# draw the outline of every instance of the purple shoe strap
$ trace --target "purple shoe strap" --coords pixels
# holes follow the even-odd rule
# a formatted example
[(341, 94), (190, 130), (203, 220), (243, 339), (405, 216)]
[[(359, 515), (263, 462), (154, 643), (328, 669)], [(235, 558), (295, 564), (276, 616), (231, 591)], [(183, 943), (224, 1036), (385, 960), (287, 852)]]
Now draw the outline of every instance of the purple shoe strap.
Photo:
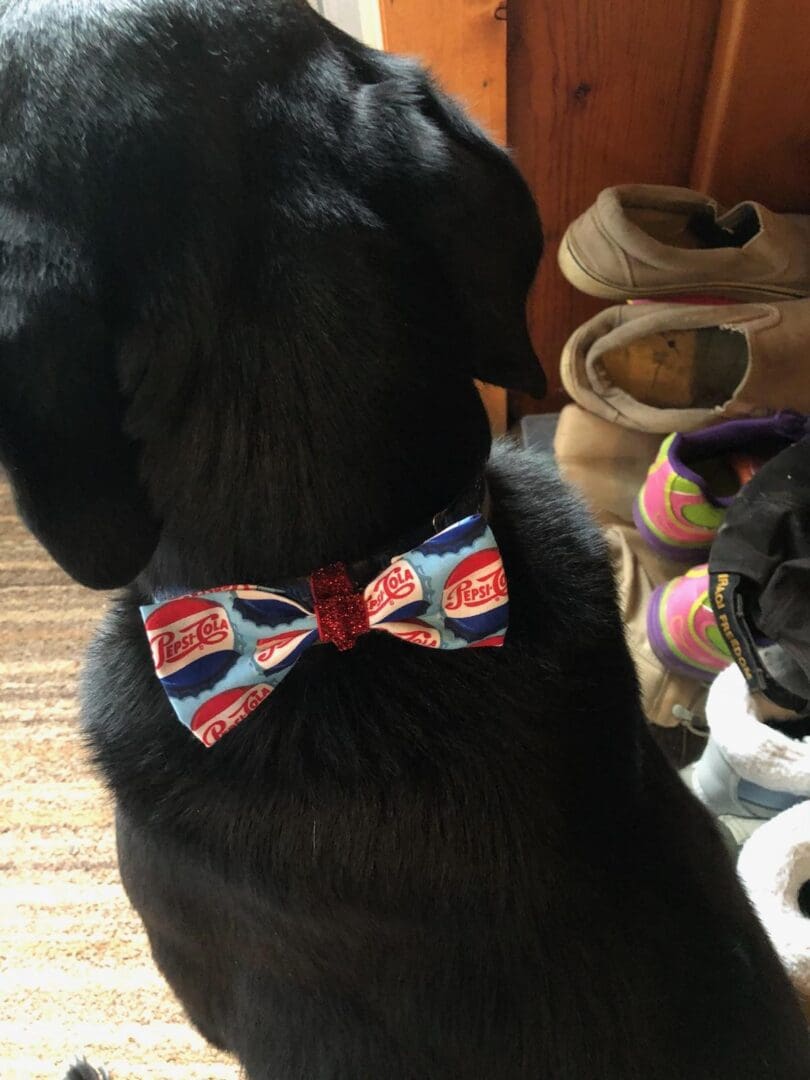
[(677, 434), (669, 447), (668, 456), (671, 467), (680, 475), (698, 485), (709, 501), (718, 506), (729, 506), (734, 496), (713, 497), (707, 489), (705, 479), (688, 465), (689, 460), (701, 460), (744, 449), (752, 443), (766, 438), (781, 439), (788, 443), (796, 442), (810, 432), (810, 417), (788, 410), (784, 410), (776, 414), (761, 418), (730, 420), (696, 432)]

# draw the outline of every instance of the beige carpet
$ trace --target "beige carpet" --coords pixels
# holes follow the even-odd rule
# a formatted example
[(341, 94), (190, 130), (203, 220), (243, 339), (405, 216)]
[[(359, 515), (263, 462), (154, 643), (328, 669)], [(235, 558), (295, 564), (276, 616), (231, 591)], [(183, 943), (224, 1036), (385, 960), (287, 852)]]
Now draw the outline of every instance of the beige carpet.
[(152, 964), (144, 934), (118, 882), (110, 802), (90, 771), (78, 734), (76, 684), (84, 647), (103, 608), (103, 599), (71, 583), (17, 522), (7, 486), (0, 476), (0, 860), (0, 1077), (4, 1080), (61, 1080), (67, 1064), (78, 1054), (110, 1069), (114, 1080), (236, 1080), (240, 1073), (235, 1063), (211, 1051), (189, 1024)]

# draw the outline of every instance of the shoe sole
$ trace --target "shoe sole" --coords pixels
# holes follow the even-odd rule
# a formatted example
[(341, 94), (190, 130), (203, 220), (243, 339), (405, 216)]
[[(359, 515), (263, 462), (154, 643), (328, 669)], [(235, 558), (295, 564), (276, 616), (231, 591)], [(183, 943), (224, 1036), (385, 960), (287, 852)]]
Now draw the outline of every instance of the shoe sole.
[[(651, 299), (655, 297), (680, 297), (689, 300), (689, 286), (685, 284), (634, 289), (615, 285), (593, 274), (578, 261), (569, 243), (569, 234), (567, 231), (558, 250), (558, 264), (563, 275), (577, 290), (600, 299), (615, 301), (622, 301), (630, 299)], [(774, 301), (806, 298), (809, 293), (795, 290), (749, 286), (738, 283), (711, 282), (698, 284), (694, 287), (701, 297), (708, 292), (717, 293), (722, 300), (746, 302), (757, 301)]]

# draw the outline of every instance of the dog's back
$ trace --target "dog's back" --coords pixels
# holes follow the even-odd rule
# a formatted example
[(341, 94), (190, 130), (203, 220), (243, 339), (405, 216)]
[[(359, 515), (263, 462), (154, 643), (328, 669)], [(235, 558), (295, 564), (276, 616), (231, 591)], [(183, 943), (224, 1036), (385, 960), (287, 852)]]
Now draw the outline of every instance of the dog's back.
[[(96, 646), (87, 704), (91, 738), (119, 798), (119, 839), (123, 880), (150, 933), (156, 959), (200, 1028), (214, 1043), (237, 1050), (251, 1077), (574, 1078), (805, 1077), (805, 1035), (790, 991), (740, 894), (721, 844), (704, 814), (663, 762), (643, 729), (600, 540), (582, 511), (541, 463), (506, 450), (490, 467), (495, 526), (509, 575), (512, 603), (509, 647), (501, 653), (434, 654), (370, 636), (344, 657), (317, 649), (290, 674), (264, 716), (221, 743), (214, 758), (190, 743), (156, 690), (137, 614), (127, 603), (111, 617)], [(114, 710), (123, 695), (139, 707)]]
[(522, 312), (541, 246), (531, 199), (509, 162), (411, 65), (365, 50), (326, 25), (303, 3), (133, 3), (12, 5), (0, 10), (0, 445), (28, 523), (73, 576), (98, 588), (132, 584), (115, 604), (93, 649), (85, 686), (85, 722), (92, 750), (117, 800), (121, 876), (148, 930), (157, 962), (206, 1037), (237, 1054), (253, 1080), (438, 1080), (634, 1080), (807, 1080), (807, 1037), (789, 987), (746, 904), (710, 822), (661, 760), (645, 731), (602, 541), (581, 507), (540, 461), (503, 447), (487, 466), (492, 521), (510, 584), (510, 632), (504, 649), (436, 653), (370, 634), (344, 655), (325, 645), (311, 650), (261, 708), (210, 751), (177, 723), (153, 670), (137, 606), (158, 596), (243, 581), (276, 586), (330, 562), (373, 558), (452, 502), (484, 469), (490, 443), (473, 376), (538, 392), (541, 383)]

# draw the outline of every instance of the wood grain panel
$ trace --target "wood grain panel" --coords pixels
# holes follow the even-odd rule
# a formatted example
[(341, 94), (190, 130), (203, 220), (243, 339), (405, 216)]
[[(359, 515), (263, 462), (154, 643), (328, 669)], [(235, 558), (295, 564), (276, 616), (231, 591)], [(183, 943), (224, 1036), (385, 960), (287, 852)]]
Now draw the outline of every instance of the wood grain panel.
[(724, 0), (701, 133), (692, 175), (693, 186), (709, 192), (727, 204), (752, 197), (776, 210), (810, 212), (810, 5), (804, 0)]
[[(556, 266), (556, 251), (563, 232), (572, 219), (590, 205), (602, 188), (623, 182), (688, 183), (712, 58), (721, 0), (636, 0), (632, 3), (605, 0), (509, 0), (508, 138), (540, 205), (547, 239), (546, 255), (530, 307), (531, 332), (549, 378), (551, 392), (541, 408), (557, 409), (564, 399), (557, 376), (560, 350), (572, 331), (603, 305), (580, 295), (567, 285)], [(517, 412), (538, 410), (530, 399), (517, 399)]]
[(495, 0), (380, 0), (386, 46), (389, 50), (417, 56), (431, 68), (447, 90), (461, 99), (475, 117), (497, 140), (504, 142), (506, 137), (506, 40), (505, 5)]

